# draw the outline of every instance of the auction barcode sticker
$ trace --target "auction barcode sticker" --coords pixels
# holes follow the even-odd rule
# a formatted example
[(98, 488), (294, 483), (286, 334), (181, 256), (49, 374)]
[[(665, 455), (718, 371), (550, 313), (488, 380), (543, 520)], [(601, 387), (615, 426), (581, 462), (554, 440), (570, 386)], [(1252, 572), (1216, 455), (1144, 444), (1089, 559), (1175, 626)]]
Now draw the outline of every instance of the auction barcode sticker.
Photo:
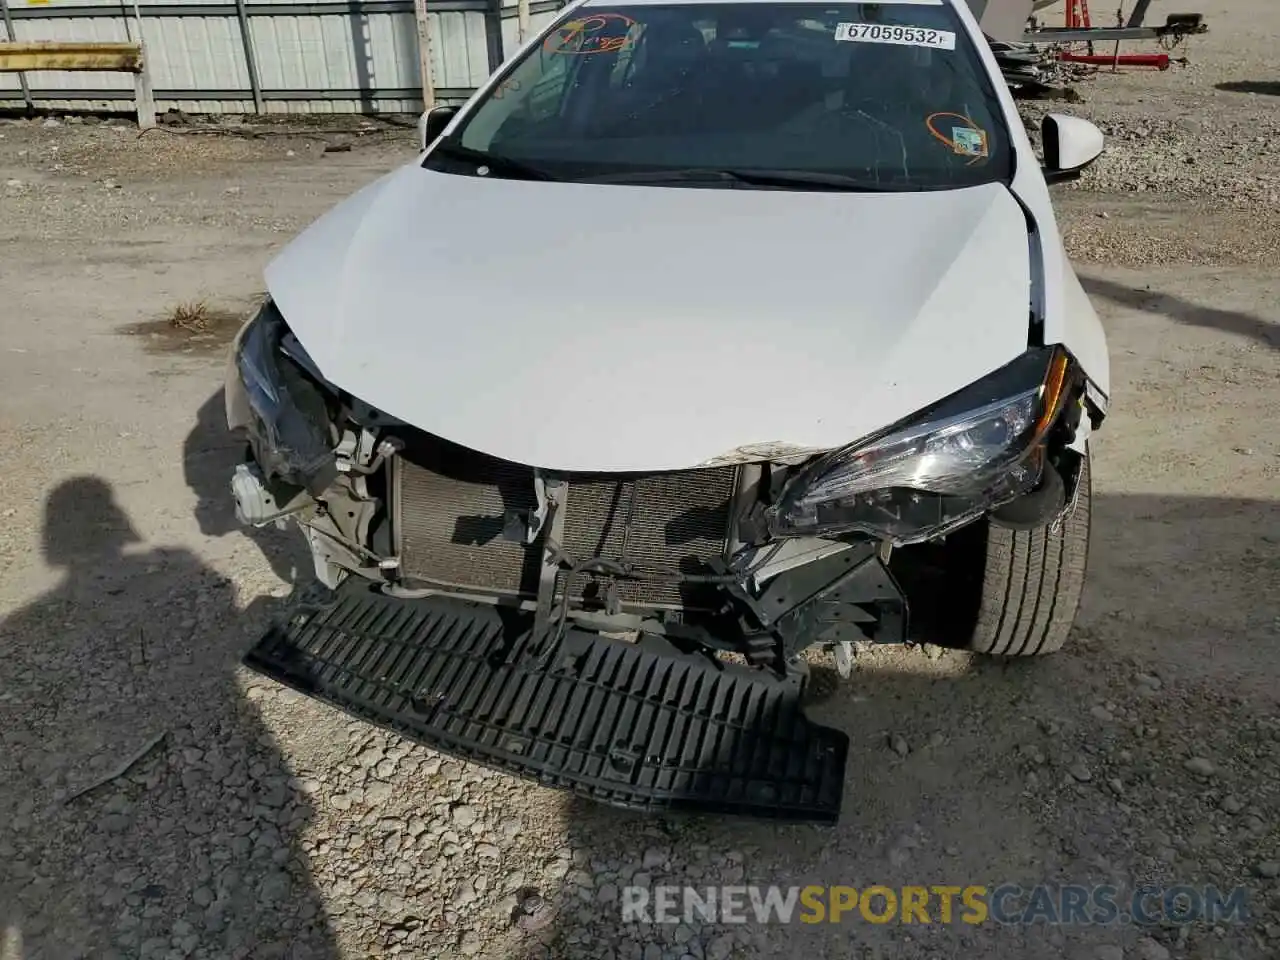
[(838, 23), (835, 30), (835, 40), (840, 41), (882, 43), (925, 47), (949, 50), (955, 50), (955, 32), (920, 27), (859, 23)]

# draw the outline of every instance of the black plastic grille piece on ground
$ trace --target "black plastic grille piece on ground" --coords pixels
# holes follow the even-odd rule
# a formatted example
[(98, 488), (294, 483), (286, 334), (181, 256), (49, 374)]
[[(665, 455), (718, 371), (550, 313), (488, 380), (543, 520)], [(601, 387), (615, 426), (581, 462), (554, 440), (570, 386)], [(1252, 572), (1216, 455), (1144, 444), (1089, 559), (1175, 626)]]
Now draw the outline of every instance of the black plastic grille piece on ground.
[(597, 801), (626, 808), (719, 812), (775, 819), (833, 822), (839, 815), (848, 742), (846, 734), (810, 723), (802, 711), (800, 685), (764, 672), (679, 653), (659, 640), (633, 644), (570, 628), (554, 646), (536, 650), (524, 617), (487, 605), (440, 597), (410, 600), (388, 597), (361, 580), (343, 585), (324, 606), (300, 609), (291, 619), (272, 628), (244, 659), (249, 667), (303, 693), (434, 749), (574, 792)]

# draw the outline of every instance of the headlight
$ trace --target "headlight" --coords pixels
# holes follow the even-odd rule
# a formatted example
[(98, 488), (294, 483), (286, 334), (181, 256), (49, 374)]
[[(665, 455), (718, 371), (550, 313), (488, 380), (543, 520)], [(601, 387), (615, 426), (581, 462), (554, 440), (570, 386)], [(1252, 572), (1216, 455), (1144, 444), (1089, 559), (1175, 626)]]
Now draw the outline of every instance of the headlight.
[(227, 385), (242, 390), (251, 415), (242, 422), (256, 460), (269, 478), (275, 477), (319, 494), (338, 477), (329, 427), (328, 399), (312, 378), (281, 352), (280, 345), (287, 328), (275, 304), (269, 299), (236, 339), (233, 349), (234, 382)]
[(277, 385), (279, 378), (275, 360), (279, 347), (281, 321), (275, 305), (268, 301), (245, 330), (237, 345), (235, 361), (240, 380), (245, 388), (250, 406), (260, 419), (267, 421), (277, 419), (282, 400)]
[(1007, 366), (904, 423), (820, 459), (787, 484), (769, 518), (774, 536), (826, 535), (859, 531), (904, 543), (934, 537), (1036, 487), (1045, 463), (1041, 442), (1060, 411), (1067, 389), (1070, 359), (1060, 348), (1032, 349)]

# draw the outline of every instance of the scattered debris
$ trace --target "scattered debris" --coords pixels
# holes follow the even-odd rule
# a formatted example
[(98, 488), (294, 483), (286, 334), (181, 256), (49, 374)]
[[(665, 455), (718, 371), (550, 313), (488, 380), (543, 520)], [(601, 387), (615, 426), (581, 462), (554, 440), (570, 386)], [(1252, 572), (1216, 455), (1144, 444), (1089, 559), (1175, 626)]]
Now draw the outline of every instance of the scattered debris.
[(68, 804), (108, 783), (120, 778), (145, 757), (165, 739), (168, 731), (163, 731), (148, 740), (141, 747), (108, 773), (67, 796), (63, 803)]

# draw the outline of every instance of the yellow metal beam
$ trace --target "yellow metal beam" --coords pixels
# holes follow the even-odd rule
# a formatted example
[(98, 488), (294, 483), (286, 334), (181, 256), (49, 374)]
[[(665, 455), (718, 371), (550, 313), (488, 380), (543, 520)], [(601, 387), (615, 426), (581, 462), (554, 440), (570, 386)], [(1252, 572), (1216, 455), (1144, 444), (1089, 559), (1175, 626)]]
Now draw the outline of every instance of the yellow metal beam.
[(0, 42), (0, 72), (52, 70), (61, 71), (104, 71), (141, 73), (143, 68), (141, 45), (134, 43), (41, 42)]

